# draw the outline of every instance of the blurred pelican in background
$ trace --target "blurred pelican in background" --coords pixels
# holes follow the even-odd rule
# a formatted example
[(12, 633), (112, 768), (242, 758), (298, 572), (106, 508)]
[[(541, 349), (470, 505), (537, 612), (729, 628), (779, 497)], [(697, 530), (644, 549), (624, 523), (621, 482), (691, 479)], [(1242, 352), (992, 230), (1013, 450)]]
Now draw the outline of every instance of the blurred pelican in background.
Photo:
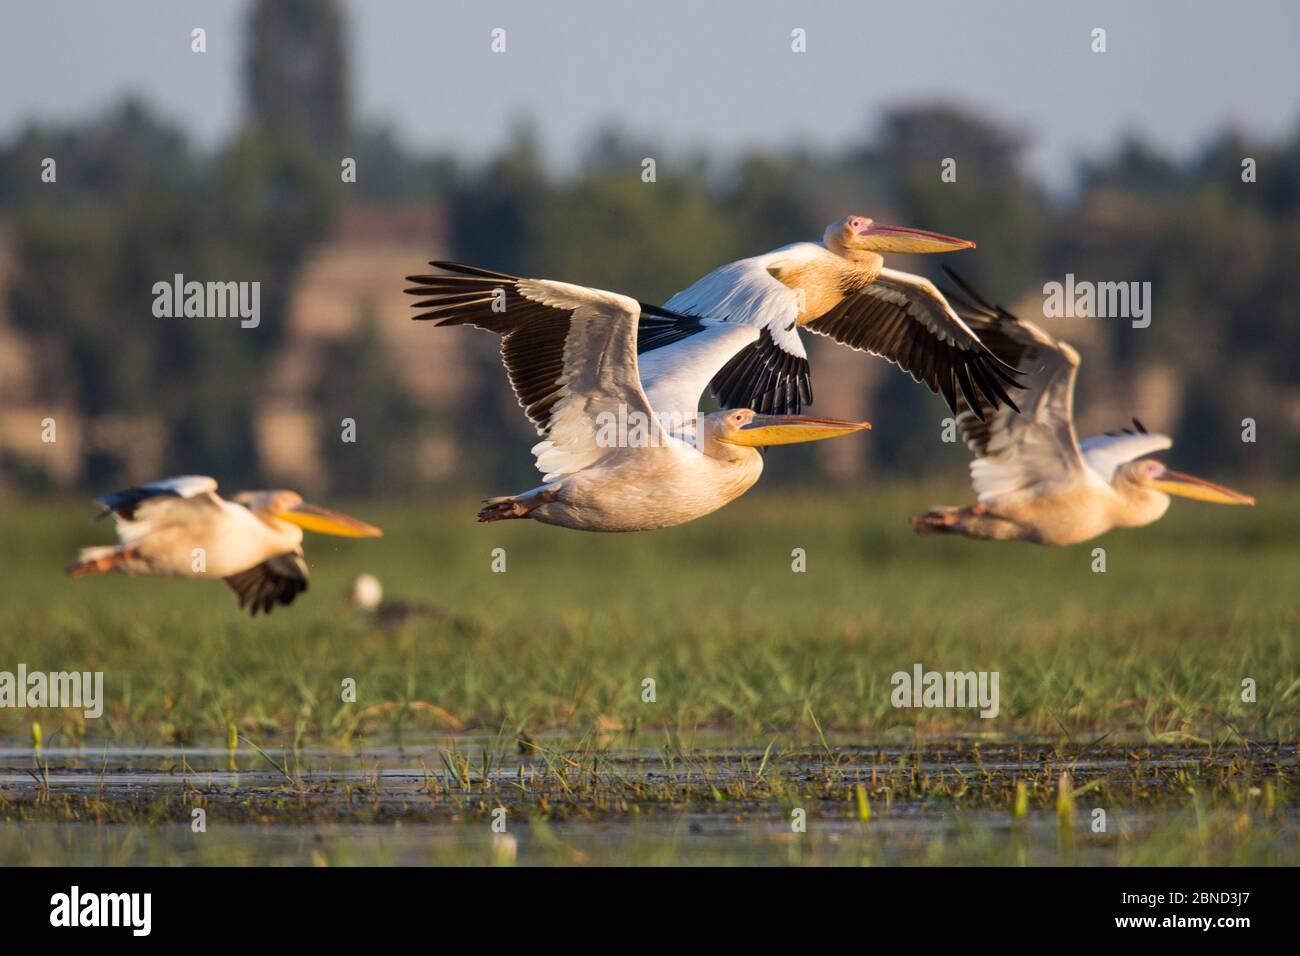
[(355, 519), (305, 502), (296, 492), (282, 490), (242, 492), (229, 501), (216, 494), (217, 482), (210, 477), (190, 475), (170, 478), (113, 493), (95, 500), (103, 509), (98, 519), (113, 515), (120, 544), (83, 548), (67, 571), (72, 577), (117, 571), (132, 575), (222, 578), (236, 593), (240, 609), (247, 607), (251, 614), (268, 613), (275, 604), (288, 605), (308, 587), (308, 569), (302, 548), (303, 530), (346, 537), (381, 537), (382, 530)]
[(1254, 505), (1253, 497), (1171, 469), (1146, 455), (1172, 447), (1171, 437), (1150, 433), (1134, 418), (1133, 428), (1078, 440), (1073, 423), (1073, 396), (1080, 358), (1076, 351), (1037, 326), (989, 303), (950, 270), (945, 270), (973, 302), (953, 292), (946, 293), (987, 346), (1021, 373), (1028, 385), (1019, 399), (1022, 410), (982, 408), (983, 422), (963, 399), (956, 420), (966, 443), (976, 457), (969, 467), (978, 502), (965, 508), (939, 507), (911, 519), (920, 534), (951, 533), (984, 540), (1017, 540), (1049, 545), (1070, 545), (1096, 537), (1115, 527), (1140, 527), (1159, 520), (1169, 507), (1171, 495), (1222, 504)]
[[(521, 494), (489, 499), (479, 514), (480, 522), (524, 518), (575, 529), (609, 532), (648, 530), (681, 524), (710, 513), (738, 497), (755, 484), (762, 471), (761, 447), (836, 437), (869, 428), (869, 423), (757, 413), (745, 407), (699, 415), (699, 395), (722, 366), (760, 336), (757, 327), (682, 316), (614, 293), (548, 280), (527, 279), (453, 263), (433, 262), (443, 273), (408, 277), (416, 286), (405, 291), (422, 297), (416, 319), (433, 319), (440, 325), (470, 324), (502, 335), (501, 356), (517, 398), (543, 439), (532, 449), (545, 483)], [(637, 359), (638, 322), (642, 329), (689, 327), (691, 332)]]
[[(1011, 403), (1005, 387), (1018, 384), (1012, 373), (953, 310), (936, 287), (924, 277), (885, 267), (884, 253), (938, 253), (974, 248), (974, 242), (923, 230), (883, 225), (866, 216), (850, 215), (827, 227), (820, 242), (797, 242), (766, 253), (720, 266), (668, 300), (664, 309), (751, 326), (761, 333), (728, 361), (711, 381), (711, 390), (723, 408), (752, 408), (763, 413), (797, 413), (813, 399), (809, 361), (798, 329), (827, 336), (854, 349), (886, 358), (943, 397), (955, 412), (958, 393), (976, 410)], [(662, 327), (643, 329), (639, 349), (644, 354), (674, 341), (691, 329)]]

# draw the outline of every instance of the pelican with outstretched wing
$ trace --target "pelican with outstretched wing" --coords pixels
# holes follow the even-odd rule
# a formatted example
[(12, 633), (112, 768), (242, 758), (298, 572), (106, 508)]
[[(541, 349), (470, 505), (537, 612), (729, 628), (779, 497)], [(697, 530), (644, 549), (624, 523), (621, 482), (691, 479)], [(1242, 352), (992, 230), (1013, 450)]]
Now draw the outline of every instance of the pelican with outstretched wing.
[(1073, 423), (1073, 396), (1080, 357), (1069, 344), (1057, 340), (1037, 326), (991, 304), (948, 269), (969, 300), (952, 291), (946, 294), (987, 346), (1023, 374), (1027, 387), (1019, 398), (1022, 409), (975, 407), (960, 401), (956, 422), (975, 457), (969, 468), (978, 502), (964, 508), (938, 507), (911, 519), (918, 534), (953, 533), (984, 540), (1017, 540), (1049, 545), (1070, 545), (1096, 537), (1116, 527), (1142, 527), (1162, 518), (1173, 495), (1221, 504), (1254, 505), (1253, 497), (1174, 470), (1146, 456), (1172, 447), (1167, 435), (1150, 433), (1134, 418), (1132, 428), (1078, 440)]
[[(700, 415), (697, 402), (706, 385), (727, 361), (758, 338), (758, 328), (675, 314), (614, 293), (554, 281), (522, 278), (453, 263), (433, 262), (441, 273), (408, 277), (416, 286), (405, 291), (421, 297), (417, 319), (435, 320), (439, 326), (473, 325), (500, 335), (502, 361), (519, 402), (543, 439), (532, 448), (544, 484), (520, 494), (487, 500), (479, 521), (524, 518), (580, 530), (612, 532), (656, 529), (680, 524), (713, 512), (752, 488), (763, 468), (759, 447), (836, 437), (871, 427), (867, 423), (759, 413), (745, 407)], [(638, 326), (667, 329), (690, 327), (690, 333), (638, 358)]]
[(113, 516), (120, 544), (82, 548), (77, 561), (66, 570), (72, 577), (117, 572), (135, 575), (223, 579), (236, 593), (240, 608), (248, 608), (251, 614), (268, 613), (276, 604), (287, 605), (308, 588), (308, 569), (302, 548), (303, 530), (348, 537), (380, 537), (383, 531), (356, 519), (304, 502), (298, 493), (284, 490), (243, 492), (228, 501), (217, 494), (217, 482), (210, 477), (193, 475), (169, 478), (113, 493), (95, 500), (103, 509), (99, 517)]
[[(746, 407), (765, 413), (796, 413), (813, 400), (809, 362), (799, 331), (803, 329), (893, 362), (932, 391), (941, 393), (954, 413), (959, 394), (975, 409), (1012, 404), (1006, 387), (1019, 385), (1013, 372), (988, 350), (932, 283), (923, 277), (885, 267), (884, 253), (934, 253), (974, 248), (973, 242), (923, 230), (882, 225), (868, 217), (846, 216), (826, 228), (821, 242), (799, 242), (718, 267), (666, 302), (664, 308), (686, 315), (723, 320), (756, 328), (760, 335), (732, 357), (711, 381), (711, 390), (723, 408)], [(691, 333), (691, 328), (654, 322), (642, 331), (639, 349), (646, 354)]]

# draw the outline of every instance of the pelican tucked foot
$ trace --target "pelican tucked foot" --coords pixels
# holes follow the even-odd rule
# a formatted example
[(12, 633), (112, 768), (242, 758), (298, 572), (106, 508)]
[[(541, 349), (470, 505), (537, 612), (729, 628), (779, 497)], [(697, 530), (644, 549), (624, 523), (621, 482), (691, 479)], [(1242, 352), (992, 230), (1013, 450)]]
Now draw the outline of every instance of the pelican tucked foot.
[(478, 521), (484, 523), (526, 517), (532, 509), (526, 506), (519, 500), (515, 498), (500, 498), (485, 500), (486, 506), (478, 512)]
[(110, 573), (134, 557), (134, 549), (109, 546), (81, 548), (76, 562), (66, 568), (66, 573), (73, 577)]
[(551, 488), (519, 495), (498, 497), (484, 500), (485, 507), (478, 512), (478, 521), (483, 523), (520, 518), (528, 518), (531, 512), (542, 505), (553, 502), (557, 499), (557, 492)]
[(918, 535), (942, 534), (958, 534), (977, 539), (988, 540), (1035, 540), (1032, 534), (1016, 522), (1005, 517), (992, 514), (986, 504), (979, 503), (961, 508), (944, 506), (936, 507), (911, 519), (911, 525)]
[(911, 518), (911, 524), (915, 532), (922, 535), (957, 532), (962, 509), (950, 507), (938, 507)]

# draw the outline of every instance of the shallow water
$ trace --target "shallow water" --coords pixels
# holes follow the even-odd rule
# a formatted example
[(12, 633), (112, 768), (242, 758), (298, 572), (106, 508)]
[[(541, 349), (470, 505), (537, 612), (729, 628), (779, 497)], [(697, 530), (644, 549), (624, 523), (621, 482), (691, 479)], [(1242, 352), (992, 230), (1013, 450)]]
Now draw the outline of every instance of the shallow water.
[[(352, 752), (327, 748), (236, 750), (234, 772), (224, 747), (67, 748), (0, 747), (0, 864), (463, 864), (619, 863), (887, 864), (914, 863), (1300, 863), (1296, 748), (1127, 746), (1062, 749), (1039, 742), (973, 745), (963, 741), (920, 748), (847, 746), (771, 753), (744, 747), (564, 749), (563, 741), (540, 740), (524, 754), (491, 736), (469, 736), (359, 748)], [(1063, 772), (1074, 794), (1069, 814), (1057, 807)], [(1027, 789), (1024, 815), (1011, 813), (1017, 781)], [(871, 811), (863, 821), (858, 786)], [(1105, 813), (1104, 830), (1096, 830), (1098, 809)]]

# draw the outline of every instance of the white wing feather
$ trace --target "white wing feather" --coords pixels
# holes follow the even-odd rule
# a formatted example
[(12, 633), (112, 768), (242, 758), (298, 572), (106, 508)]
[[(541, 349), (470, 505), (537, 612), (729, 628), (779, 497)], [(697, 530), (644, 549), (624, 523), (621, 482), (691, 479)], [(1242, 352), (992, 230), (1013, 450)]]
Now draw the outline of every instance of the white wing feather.
[(1116, 435), (1103, 435), (1090, 437), (1080, 442), (1083, 458), (1088, 467), (1108, 484), (1112, 482), (1115, 470), (1118, 466), (1172, 446), (1172, 439), (1168, 436), (1156, 433), (1125, 433)]
[(714, 270), (668, 300), (664, 308), (682, 313), (747, 325), (768, 330), (777, 344), (787, 353), (803, 358), (808, 357), (795, 325), (801, 303), (799, 293), (776, 278), (768, 269), (801, 254), (804, 246), (820, 250), (811, 244), (799, 243), (761, 255), (729, 263)]
[(970, 326), (960, 318), (934, 284), (922, 276), (883, 267), (872, 284), (863, 288), (862, 293), (886, 300), (905, 309), (908, 315), (950, 344), (978, 338)]
[[(990, 416), (986, 429), (988, 438), (982, 449), (971, 443), (978, 456), (970, 464), (971, 481), (980, 501), (984, 503), (1037, 486), (1061, 485), (1093, 479), (1083, 462), (1073, 427), (1073, 396), (1079, 361), (1078, 353), (1066, 343), (1055, 340), (1032, 323), (1021, 321), (1006, 328), (1007, 334), (1017, 334), (1033, 342), (1019, 370), (1027, 386), (1020, 398), (1021, 413), (1004, 406)], [(970, 415), (969, 411), (963, 411), (961, 419)]]
[(1140, 432), (1098, 436), (1079, 441), (1074, 427), (1073, 399), (1081, 357), (1075, 349), (1034, 324), (987, 303), (971, 292), (984, 310), (965, 302), (964, 312), (980, 331), (983, 341), (1014, 362), (1025, 386), (1018, 398), (1019, 414), (1008, 407), (984, 408), (986, 421), (981, 424), (963, 398), (959, 403), (958, 422), (967, 443), (976, 456), (969, 468), (980, 503), (990, 504), (999, 498), (1025, 491), (1057, 491), (1081, 485), (1110, 490), (1116, 466), (1172, 445), (1168, 436)]
[(156, 491), (161, 494), (170, 494), (185, 498), (190, 498), (207, 493), (215, 493), (218, 486), (217, 481), (209, 476), (190, 475), (165, 478), (139, 487), (141, 491)]
[(629, 297), (562, 283), (526, 280), (518, 283), (521, 294), (549, 306), (571, 310), (570, 331), (565, 343), (563, 391), (550, 412), (547, 438), (532, 448), (546, 481), (590, 467), (617, 449), (599, 441), (602, 431), (608, 436), (607, 423), (626, 423), (628, 429), (642, 427), (650, 447), (664, 447), (680, 436), (665, 429), (663, 414), (671, 413), (670, 422), (691, 424), (698, 412), (699, 398), (711, 379), (741, 348), (759, 338), (758, 328), (708, 320), (704, 331), (637, 358), (636, 334), (640, 305)]
[[(209, 476), (186, 475), (163, 479), (96, 499), (106, 510), (111, 510), (119, 540), (123, 544), (129, 544), (163, 526), (206, 520), (223, 512), (226, 504), (216, 493), (217, 481)], [(119, 512), (119, 508), (130, 512), (130, 519)]]
[(667, 438), (640, 383), (636, 350), (636, 334), (640, 308), (635, 300), (622, 295), (554, 281), (524, 279), (516, 287), (527, 299), (571, 312), (570, 329), (565, 342), (561, 394), (550, 411), (547, 438), (533, 447), (537, 465), (547, 481), (588, 468), (615, 450), (597, 441), (603, 422), (629, 421), (634, 414), (642, 415), (650, 440)]
[(739, 351), (759, 338), (760, 330), (753, 325), (736, 325), (725, 321), (704, 320), (704, 330), (678, 342), (640, 355), (640, 378), (651, 405), (661, 420), (691, 418), (698, 414), (699, 398), (718, 371)]

